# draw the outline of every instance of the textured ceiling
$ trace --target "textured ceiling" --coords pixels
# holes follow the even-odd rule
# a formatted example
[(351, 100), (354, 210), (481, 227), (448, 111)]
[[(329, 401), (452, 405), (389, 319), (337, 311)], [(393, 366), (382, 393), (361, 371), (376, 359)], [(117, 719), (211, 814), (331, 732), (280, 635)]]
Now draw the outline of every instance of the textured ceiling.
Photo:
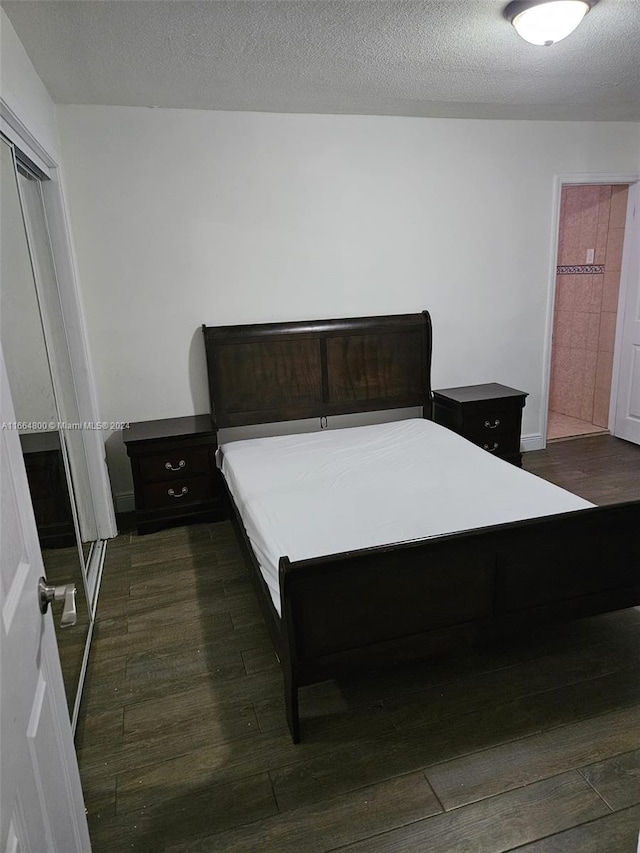
[(258, 0), (204, 0), (71, 0), (13, 0), (2, 4), (53, 99), (58, 103), (144, 106), (230, 110), (566, 120), (640, 120), (640, 0), (600, 0), (574, 34), (551, 48), (535, 47), (523, 42), (502, 16), (502, 0), (389, 0), (375, 3), (368, 0)]

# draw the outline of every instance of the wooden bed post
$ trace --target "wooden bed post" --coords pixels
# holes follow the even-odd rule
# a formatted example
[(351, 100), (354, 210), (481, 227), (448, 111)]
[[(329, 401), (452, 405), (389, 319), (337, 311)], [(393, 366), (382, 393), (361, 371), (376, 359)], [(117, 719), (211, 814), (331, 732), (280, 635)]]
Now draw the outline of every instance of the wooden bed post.
[(279, 580), (280, 588), (282, 641), (281, 648), (284, 680), (286, 717), (292, 739), (295, 744), (300, 743), (300, 731), (298, 697), (299, 684), (297, 679), (298, 667), (294, 630), (293, 611), (289, 586), (289, 577), (291, 573), (291, 562), (287, 555), (279, 559)]
[(422, 313), (426, 330), (425, 335), (425, 353), (424, 351), (425, 364), (424, 381), (425, 401), (423, 405), (423, 418), (433, 421), (433, 393), (431, 387), (432, 338), (432, 324), (430, 314), (427, 310), (423, 310)]
[(298, 687), (293, 683), (290, 670), (285, 664), (283, 668), (285, 688), (285, 703), (287, 724), (294, 744), (298, 744), (300, 740), (299, 707), (298, 709)]

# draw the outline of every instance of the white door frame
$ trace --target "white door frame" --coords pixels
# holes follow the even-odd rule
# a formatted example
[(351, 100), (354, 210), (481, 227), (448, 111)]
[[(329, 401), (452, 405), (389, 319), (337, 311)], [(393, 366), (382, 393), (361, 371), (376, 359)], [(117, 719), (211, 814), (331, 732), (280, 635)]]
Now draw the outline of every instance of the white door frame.
[[(11, 142), (40, 168), (50, 179), (41, 183), (46, 217), (48, 223), (61, 303), (81, 421), (96, 423), (100, 421), (97, 391), (90, 355), (83, 309), (79, 289), (76, 260), (67, 213), (61, 170), (55, 159), (28, 129), (4, 99), (0, 97), (0, 129)], [(104, 436), (101, 430), (82, 430), (99, 540), (113, 538), (117, 533), (111, 488), (106, 462)]]
[[(630, 186), (625, 228), (625, 235), (621, 268), (620, 288), (617, 314), (618, 318), (614, 346), (614, 356), (612, 376), (612, 394), (610, 403), (609, 422), (610, 432), (615, 436), (616, 422), (616, 416), (620, 393), (627, 393), (619, 388), (621, 364), (623, 356), (622, 348), (625, 320), (625, 313), (629, 308), (628, 302), (629, 288), (638, 286), (637, 282), (632, 281), (631, 272), (634, 268), (632, 258), (640, 259), (640, 231), (638, 227), (638, 218), (633, 216), (634, 205), (637, 210), (640, 205), (640, 182)], [(635, 263), (635, 270), (640, 269), (640, 263)]]
[[(541, 427), (542, 437), (542, 448), (546, 447), (548, 422), (553, 326), (555, 304), (557, 255), (560, 221), (560, 210), (561, 194), (563, 185), (580, 184), (597, 185), (634, 184), (640, 182), (640, 175), (636, 173), (568, 173), (554, 175), (553, 188), (551, 226), (551, 244), (549, 264), (547, 310), (545, 329), (545, 342), (543, 356)], [(618, 313), (615, 344), (611, 402), (608, 428), (613, 430), (613, 414), (617, 397), (617, 383), (619, 367), (619, 337), (621, 333), (620, 313)], [(619, 307), (624, 304), (628, 282), (627, 268), (628, 264), (627, 229), (625, 229), (625, 249), (621, 268)]]

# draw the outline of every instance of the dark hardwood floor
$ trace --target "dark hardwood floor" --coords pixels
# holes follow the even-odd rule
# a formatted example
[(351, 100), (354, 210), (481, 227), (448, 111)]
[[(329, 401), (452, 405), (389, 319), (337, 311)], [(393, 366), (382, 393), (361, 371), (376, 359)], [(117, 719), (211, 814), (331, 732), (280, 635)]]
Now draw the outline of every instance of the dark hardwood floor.
[[(253, 851), (276, 853), (494, 853), (517, 850), (528, 853), (635, 853), (640, 823), (640, 609), (632, 609), (513, 637), (508, 642), (463, 650), (423, 662), (302, 689), (303, 743), (292, 745), (284, 718), (281, 674), (246, 575), (230, 523), (173, 528), (141, 538), (126, 532), (109, 546), (83, 705), (76, 739), (94, 853), (247, 853)], [(546, 451), (524, 454), (524, 467), (599, 504), (640, 498), (640, 448), (605, 435), (552, 444)]]

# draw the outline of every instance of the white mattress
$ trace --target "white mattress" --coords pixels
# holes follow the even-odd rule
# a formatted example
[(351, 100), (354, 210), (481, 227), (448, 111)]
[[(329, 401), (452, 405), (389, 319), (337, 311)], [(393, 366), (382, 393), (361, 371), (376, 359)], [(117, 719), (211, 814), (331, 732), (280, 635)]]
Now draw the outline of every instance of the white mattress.
[(282, 555), (295, 561), (378, 545), (394, 543), (590, 507), (591, 503), (493, 456), (445, 428), (420, 418), (392, 423), (225, 443), (219, 450), (219, 463), (240, 513), (275, 606), (280, 613), (278, 562)]

